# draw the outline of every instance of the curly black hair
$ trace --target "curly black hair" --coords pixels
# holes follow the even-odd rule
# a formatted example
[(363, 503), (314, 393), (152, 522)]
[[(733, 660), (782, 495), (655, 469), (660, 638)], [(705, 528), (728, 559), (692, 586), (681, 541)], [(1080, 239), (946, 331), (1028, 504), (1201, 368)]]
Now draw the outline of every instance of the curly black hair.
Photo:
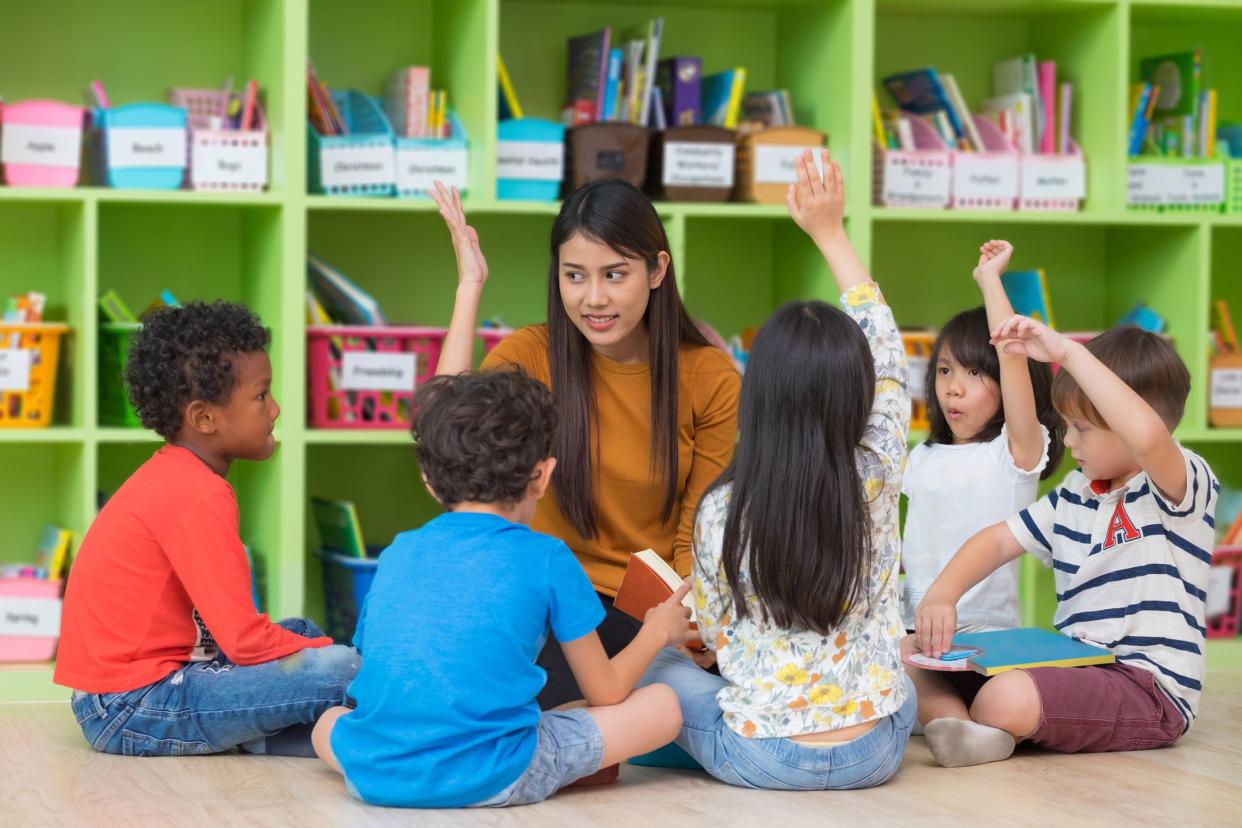
[(143, 424), (166, 439), (173, 439), (180, 428), (186, 408), (194, 399), (219, 404), (227, 401), (236, 379), (233, 355), (265, 350), (270, 343), (270, 332), (250, 310), (239, 304), (219, 301), (211, 303), (193, 302), (181, 307), (164, 307), (153, 313), (135, 336), (128, 352), (125, 377), (129, 398)]
[(554, 397), (546, 386), (518, 369), (435, 377), (420, 388), (415, 397), (415, 413), (411, 431), (416, 443), (416, 454), (429, 485), (441, 503), (448, 507), (464, 502), (495, 503), (508, 506), (519, 502), (527, 492), (535, 465), (551, 456), (557, 419)]

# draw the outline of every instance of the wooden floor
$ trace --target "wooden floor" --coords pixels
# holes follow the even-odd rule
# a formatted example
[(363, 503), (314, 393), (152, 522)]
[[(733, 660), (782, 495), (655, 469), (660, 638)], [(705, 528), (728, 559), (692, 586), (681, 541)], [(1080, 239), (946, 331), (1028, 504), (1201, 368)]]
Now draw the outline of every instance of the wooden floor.
[(889, 784), (865, 792), (783, 793), (735, 789), (694, 772), (623, 767), (620, 783), (599, 788), (564, 791), (543, 804), (497, 811), (416, 812), (363, 806), (346, 796), (341, 779), (315, 760), (241, 756), (135, 759), (97, 754), (88, 749), (66, 703), (0, 704), (0, 824), (7, 826), (254, 826), (517, 825), (562, 826), (617, 825), (739, 826), (902, 825), (1085, 825), (1146, 824), (1223, 826), (1242, 825), (1242, 671), (1210, 674), (1199, 720), (1191, 733), (1172, 749), (1117, 754), (1064, 756), (1024, 750), (1007, 762), (952, 771), (935, 766), (921, 737), (913, 737), (902, 770)]

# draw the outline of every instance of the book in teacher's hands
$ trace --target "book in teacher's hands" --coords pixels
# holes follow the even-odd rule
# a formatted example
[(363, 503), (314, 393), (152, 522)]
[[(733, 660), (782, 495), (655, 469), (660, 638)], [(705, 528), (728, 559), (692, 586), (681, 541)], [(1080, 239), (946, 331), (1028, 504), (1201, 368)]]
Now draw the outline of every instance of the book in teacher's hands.
[(949, 654), (936, 659), (915, 651), (901, 657), (904, 663), (925, 669), (944, 671), (973, 671), (986, 676), (992, 676), (1013, 669), (1043, 667), (1080, 667), (1115, 663), (1115, 657), (1110, 651), (1061, 634), (1038, 628), (1021, 628), (1017, 629), (958, 634), (953, 637)]
[[(668, 599), (681, 586), (683, 580), (670, 565), (653, 550), (647, 549), (631, 555), (613, 604), (616, 609), (642, 622), (648, 610)], [(691, 613), (691, 629), (697, 629), (697, 620), (692, 593), (688, 593), (681, 602)], [(685, 644), (691, 650), (704, 650), (702, 642), (695, 637)]]

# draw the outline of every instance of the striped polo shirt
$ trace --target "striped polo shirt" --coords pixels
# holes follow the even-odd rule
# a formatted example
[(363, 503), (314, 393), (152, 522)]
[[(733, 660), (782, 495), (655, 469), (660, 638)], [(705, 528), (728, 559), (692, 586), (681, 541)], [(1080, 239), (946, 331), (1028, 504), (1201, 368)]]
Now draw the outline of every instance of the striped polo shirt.
[(1079, 469), (1068, 474), (1060, 486), (1006, 522), (1023, 548), (1054, 569), (1058, 603), (1053, 625), (1063, 633), (1112, 650), (1118, 662), (1151, 671), (1161, 688), (1183, 714), (1188, 728), (1198, 708), (1204, 674), (1206, 592), (1215, 536), (1214, 517), (1220, 485), (1202, 457), (1182, 447), (1186, 468), (1186, 493), (1181, 503), (1170, 503), (1142, 471), (1119, 490), (1107, 493), (1107, 481), (1091, 482)]

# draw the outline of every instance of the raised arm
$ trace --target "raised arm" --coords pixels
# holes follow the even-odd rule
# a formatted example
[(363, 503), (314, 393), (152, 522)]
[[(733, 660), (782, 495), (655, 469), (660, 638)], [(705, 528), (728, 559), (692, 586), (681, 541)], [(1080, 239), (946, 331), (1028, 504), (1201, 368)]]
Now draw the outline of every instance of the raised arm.
[[(1038, 464), (1044, 452), (1044, 435), (1038, 417), (1026, 355), (1006, 353), (1001, 342), (997, 347), (1000, 370), (1001, 395), (1010, 453), (1018, 468), (1029, 471)], [(991, 240), (981, 246), (979, 262), (972, 274), (984, 298), (989, 328), (994, 329), (1015, 314), (1002, 285), (1001, 275), (1007, 267), (1013, 251), (1012, 245), (1003, 240)]]
[(436, 180), (432, 195), (450, 232), (458, 267), (458, 285), (452, 317), (436, 370), (436, 374), (456, 374), (469, 370), (472, 366), (474, 335), (483, 287), (488, 275), (488, 267), (481, 250), (477, 232), (467, 223), (459, 193), (455, 187), (448, 191), (441, 182)]
[(808, 234), (824, 256), (836, 282), (839, 294), (844, 294), (858, 285), (872, 280), (852, 247), (844, 229), (844, 186), (839, 164), (832, 159), (825, 148), (821, 152), (822, 176), (816, 167), (811, 151), (807, 149), (797, 160), (798, 183), (790, 186), (786, 198), (788, 209), (796, 224)]

